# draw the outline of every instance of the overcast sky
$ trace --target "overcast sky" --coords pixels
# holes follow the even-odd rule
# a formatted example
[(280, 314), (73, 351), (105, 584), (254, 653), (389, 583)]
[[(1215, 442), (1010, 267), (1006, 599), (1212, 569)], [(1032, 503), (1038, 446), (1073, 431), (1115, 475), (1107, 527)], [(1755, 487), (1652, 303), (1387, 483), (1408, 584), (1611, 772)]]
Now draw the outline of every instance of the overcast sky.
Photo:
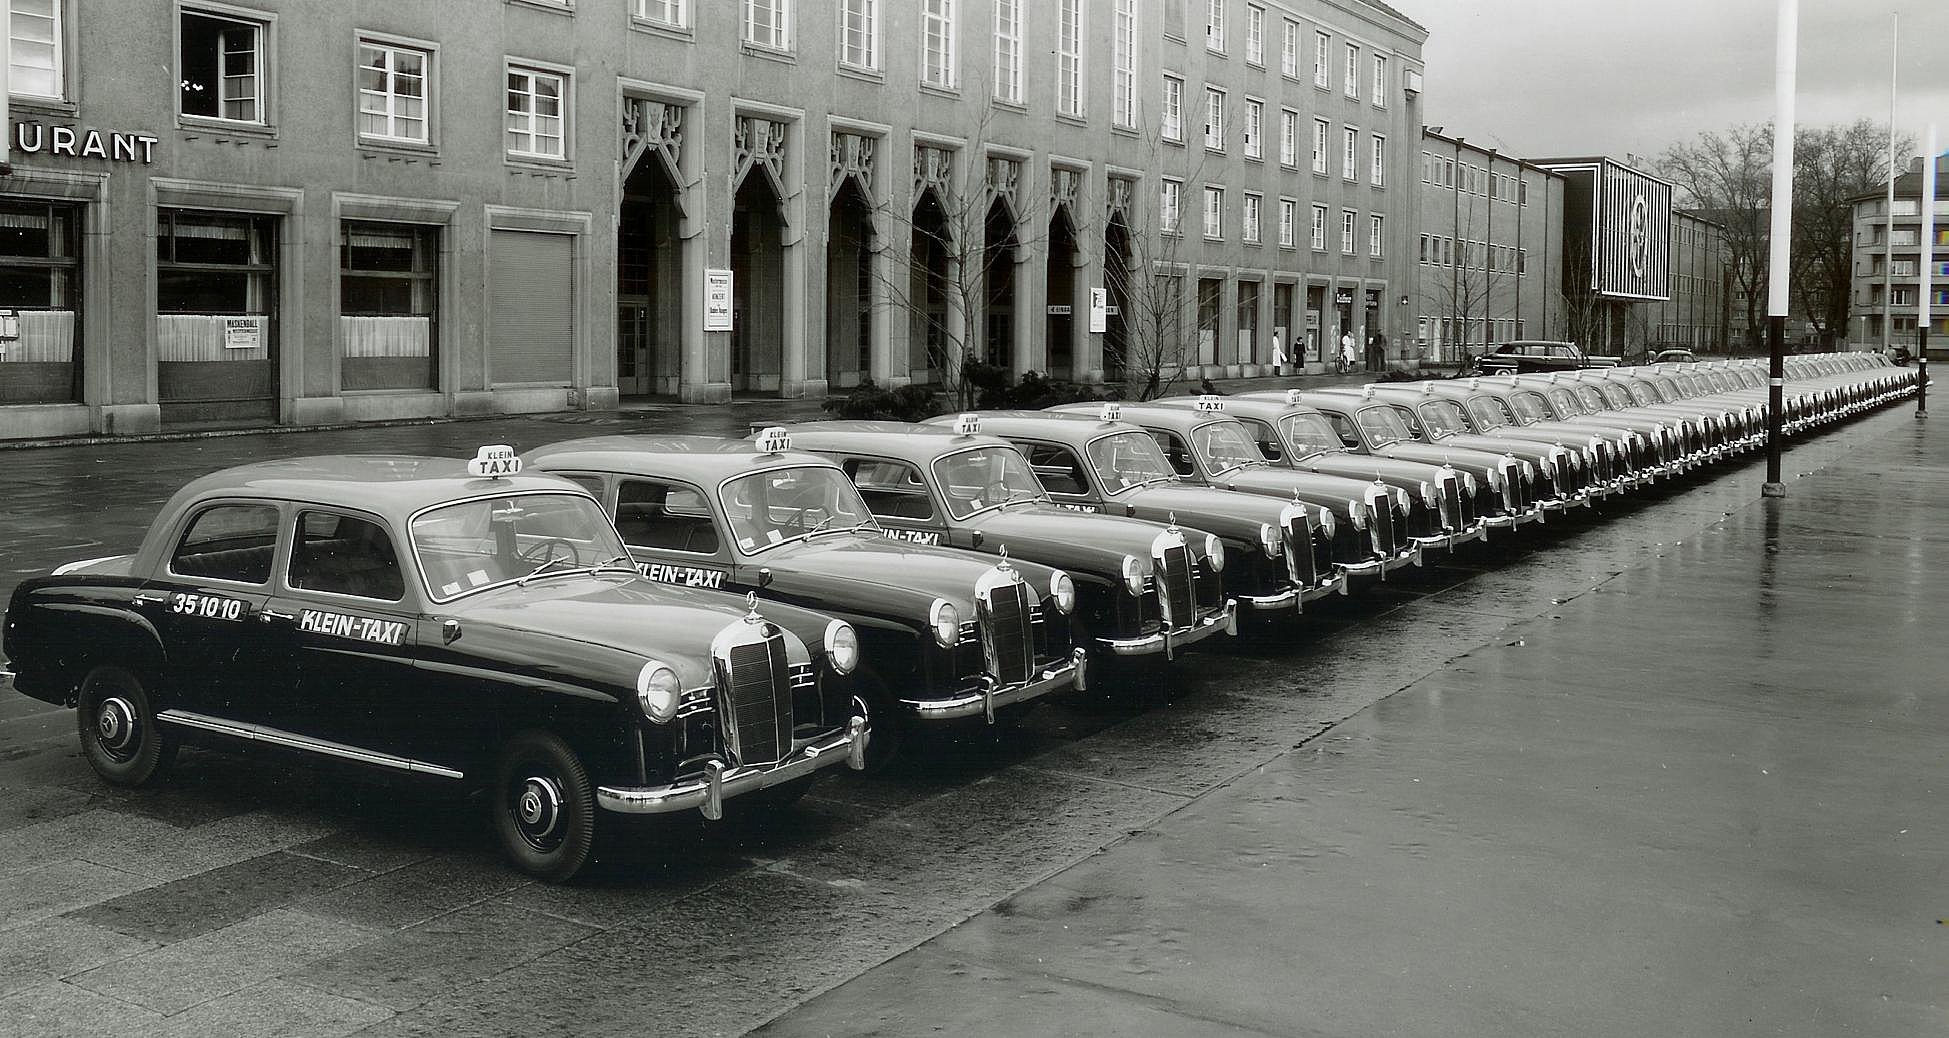
[[(1607, 154), (1653, 156), (1703, 130), (1772, 118), (1777, 0), (1390, 0), (1430, 30), (1423, 119), (1448, 133), (1529, 157)], [(1899, 10), (1902, 39), (1897, 123), (1920, 144), (1926, 124), (1935, 120), (1943, 150), (1949, 146), (1949, 0), (1801, 0), (1797, 122), (1804, 125), (1888, 118), (1891, 14)]]

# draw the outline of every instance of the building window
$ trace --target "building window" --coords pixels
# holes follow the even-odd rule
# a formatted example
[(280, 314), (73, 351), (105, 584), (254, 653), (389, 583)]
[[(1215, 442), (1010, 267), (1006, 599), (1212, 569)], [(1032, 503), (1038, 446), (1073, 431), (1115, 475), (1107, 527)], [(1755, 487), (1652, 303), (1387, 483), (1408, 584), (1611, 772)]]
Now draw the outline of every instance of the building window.
[(1330, 35), (1324, 32), (1316, 32), (1316, 44), (1313, 75), (1314, 83), (1317, 87), (1326, 88), (1330, 86), (1331, 78), (1331, 55), (1332, 39)]
[(1387, 96), (1388, 62), (1387, 56), (1375, 55), (1372, 60), (1373, 73), (1371, 103), (1377, 106), (1385, 107)]
[(564, 98), (567, 84), (566, 77), (555, 73), (510, 65), (507, 70), (507, 98), (506, 109), (507, 149), (510, 154), (522, 157), (558, 159), (565, 158)]
[(1058, 14), (1057, 67), (1057, 109), (1060, 114), (1080, 117), (1084, 112), (1083, 92), (1083, 77), (1082, 0), (1059, 0)]
[(431, 389), (437, 387), (436, 359), (438, 294), (437, 280), (438, 228), (411, 224), (344, 221), (339, 232), (341, 385), (344, 390), (402, 389)]
[(1173, 235), (1179, 233), (1180, 227), (1182, 182), (1167, 178), (1160, 181), (1160, 227), (1162, 234)]
[(431, 55), (423, 50), (363, 40), (359, 44), (359, 135), (363, 138), (423, 144), (429, 141), (426, 91)]
[(1282, 74), (1289, 78), (1297, 78), (1299, 74), (1299, 49), (1300, 27), (1296, 21), (1286, 20), (1283, 24), (1282, 57)]
[(1246, 157), (1255, 159), (1262, 158), (1263, 152), (1262, 132), (1263, 128), (1263, 105), (1262, 101), (1247, 99), (1245, 109), (1245, 119), (1243, 135), (1243, 146)]
[(1278, 243), (1280, 247), (1290, 249), (1296, 246), (1297, 201), (1290, 198), (1282, 198), (1280, 201)]
[(1360, 48), (1357, 44), (1347, 43), (1345, 50), (1344, 77), (1344, 94), (1350, 98), (1359, 98)]
[(1022, 67), (1021, 0), (994, 0), (994, 96), (1000, 101), (1019, 105), (1022, 100)]
[(688, 28), (687, 0), (636, 0), (636, 16), (647, 21), (674, 28)]
[(1166, 141), (1183, 142), (1182, 104), (1183, 84), (1177, 77), (1166, 75), (1164, 79), (1164, 90), (1161, 134)]
[(255, 123), (264, 123), (261, 66), (265, 33), (264, 24), (184, 10), (181, 17), (180, 102), (182, 115)]
[(1135, 0), (1114, 0), (1112, 53), (1113, 65), (1113, 121), (1117, 126), (1132, 127), (1137, 126), (1137, 112), (1135, 82), (1136, 26)]
[(1298, 112), (1288, 109), (1281, 112), (1281, 164), (1289, 168), (1297, 168), (1297, 154)]
[(792, 0), (744, 0), (743, 39), (746, 44), (782, 51), (790, 49), (790, 9)]
[(1370, 217), (1369, 240), (1369, 257), (1375, 259), (1381, 259), (1384, 255), (1384, 216), (1373, 213)]
[(1311, 248), (1317, 251), (1325, 251), (1327, 247), (1327, 206), (1315, 203), (1312, 207), (1311, 231), (1310, 238)]
[(81, 400), (77, 344), (81, 237), (75, 208), (32, 203), (0, 202), (0, 307), (16, 313), (17, 340), (0, 342), (0, 405), (35, 403), (67, 403)]
[(1344, 127), (1343, 132), (1342, 171), (1343, 179), (1357, 182), (1358, 177), (1359, 137), (1359, 129), (1352, 127)]
[(1385, 136), (1377, 134), (1372, 136), (1372, 155), (1370, 177), (1370, 183), (1378, 187), (1384, 187), (1386, 183), (1386, 140)]
[(1518, 205), (1525, 208), (1528, 204), (1528, 197), (1527, 182), (1519, 180), (1517, 185), (1518, 193)]
[(1225, 0), (1207, 0), (1207, 28), (1206, 43), (1209, 50), (1221, 53), (1225, 51)]
[(1345, 210), (1342, 215), (1341, 238), (1341, 251), (1343, 255), (1352, 256), (1357, 254), (1357, 213), (1352, 210)]
[(192, 413), (236, 413), (251, 404), (275, 412), (277, 322), (273, 320), (278, 284), (278, 217), (163, 208), (156, 210), (156, 288), (155, 351), (158, 388), (166, 421), (174, 405), (186, 406)]
[(1213, 240), (1222, 240), (1224, 232), (1223, 224), (1224, 212), (1224, 188), (1215, 186), (1206, 186), (1204, 190), (1203, 229), (1204, 237)]
[(1216, 88), (1206, 87), (1205, 147), (1210, 150), (1223, 151), (1225, 144), (1225, 106), (1226, 96), (1224, 91)]
[(1248, 5), (1247, 10), (1246, 35), (1246, 60), (1253, 65), (1264, 66), (1264, 31), (1265, 13), (1264, 9), (1255, 5)]
[(954, 0), (923, 0), (922, 21), (922, 80), (925, 84), (950, 89), (955, 86), (956, 49)]
[(1329, 169), (1329, 143), (1330, 125), (1325, 119), (1314, 119), (1314, 135), (1312, 155), (1312, 173), (1323, 175), (1327, 174)]
[(61, 0), (11, 0), (10, 42), (8, 90), (12, 95), (59, 99), (64, 96)]
[(841, 14), (841, 63), (851, 68), (868, 71), (878, 71), (880, 67), (879, 43), (880, 39), (880, 0), (845, 0)]
[(1258, 244), (1262, 238), (1260, 229), (1262, 197), (1256, 194), (1248, 193), (1243, 195), (1242, 208), (1242, 239), (1249, 244)]

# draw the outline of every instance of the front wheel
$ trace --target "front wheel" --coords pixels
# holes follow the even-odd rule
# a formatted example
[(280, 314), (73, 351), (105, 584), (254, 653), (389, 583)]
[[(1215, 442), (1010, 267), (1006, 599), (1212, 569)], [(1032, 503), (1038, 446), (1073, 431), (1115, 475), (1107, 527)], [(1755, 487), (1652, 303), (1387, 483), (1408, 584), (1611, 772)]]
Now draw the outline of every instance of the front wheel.
[(77, 703), (77, 728), (85, 758), (100, 777), (113, 785), (131, 787), (144, 785), (168, 769), (175, 756), (178, 744), (158, 724), (150, 695), (139, 676), (118, 666), (104, 665), (93, 668), (82, 681)]
[(589, 860), (595, 836), (595, 804), (592, 784), (577, 754), (557, 735), (530, 730), (514, 736), (504, 750), (496, 772), (492, 807), (494, 828), (505, 855), (518, 870), (549, 882), (565, 882), (574, 876)]

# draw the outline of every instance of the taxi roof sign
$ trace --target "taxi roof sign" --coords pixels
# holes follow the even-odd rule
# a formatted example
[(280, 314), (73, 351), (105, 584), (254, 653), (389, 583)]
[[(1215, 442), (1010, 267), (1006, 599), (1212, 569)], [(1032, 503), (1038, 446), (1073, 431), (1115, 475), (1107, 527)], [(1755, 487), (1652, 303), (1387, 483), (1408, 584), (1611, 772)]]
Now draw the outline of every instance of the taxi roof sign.
[(1104, 403), (1099, 415), (1100, 421), (1107, 423), (1119, 422), (1121, 418), (1121, 408), (1119, 404), (1114, 402)]
[(963, 413), (958, 416), (953, 427), (955, 434), (959, 436), (971, 436), (979, 434), (981, 430), (981, 425), (979, 415), (972, 413)]
[(1197, 398), (1195, 406), (1198, 411), (1208, 413), (1216, 413), (1223, 412), (1225, 408), (1224, 402), (1215, 394), (1203, 394)]
[(479, 447), (475, 458), (468, 462), (467, 471), (476, 478), (499, 478), (519, 474), (522, 470), (522, 462), (510, 445), (484, 445)]
[(763, 454), (779, 454), (791, 450), (791, 439), (787, 429), (774, 426), (763, 429), (757, 436), (757, 452)]
[(1302, 402), (1303, 390), (1295, 388), (1286, 390), (1285, 398), (1288, 406), (1299, 406)]

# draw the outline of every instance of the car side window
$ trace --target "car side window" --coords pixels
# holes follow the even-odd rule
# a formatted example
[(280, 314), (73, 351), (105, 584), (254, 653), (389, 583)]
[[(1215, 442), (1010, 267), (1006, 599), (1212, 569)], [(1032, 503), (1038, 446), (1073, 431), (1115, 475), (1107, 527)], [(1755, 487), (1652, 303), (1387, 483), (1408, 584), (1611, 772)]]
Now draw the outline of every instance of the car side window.
[(1269, 461), (1280, 461), (1283, 455), (1277, 436), (1269, 423), (1255, 418), (1240, 418), (1249, 433), (1253, 436), (1262, 455)]
[(602, 477), (593, 475), (569, 474), (564, 474), (564, 478), (568, 479), (579, 486), (600, 502), (604, 500), (604, 482)]
[(701, 493), (690, 487), (650, 480), (626, 479), (618, 482), (615, 521), (627, 545), (704, 554), (716, 554), (720, 549), (720, 542), (710, 509)]
[(247, 584), (265, 584), (270, 578), (276, 542), (279, 512), (276, 506), (265, 504), (220, 504), (205, 509), (192, 519), (169, 559), (169, 571), (176, 575), (229, 581)]
[(932, 520), (935, 514), (933, 505), (918, 468), (905, 463), (891, 460), (854, 458), (843, 461), (842, 468), (858, 488), (870, 511), (877, 517), (916, 520)]
[(1362, 442), (1352, 421), (1344, 415), (1332, 412), (1323, 412), (1345, 447), (1356, 448), (1360, 446)]
[(1189, 449), (1184, 440), (1173, 433), (1167, 431), (1153, 430), (1150, 433), (1152, 439), (1164, 453), (1168, 462), (1178, 476), (1189, 476), (1195, 473), (1194, 463)]
[(1089, 482), (1084, 468), (1074, 452), (1063, 446), (1052, 444), (1030, 444), (1026, 450), (1032, 470), (1048, 493), (1078, 496), (1089, 494)]
[(390, 536), (382, 526), (366, 519), (322, 511), (305, 511), (297, 519), (287, 579), (292, 588), (385, 601), (399, 601), (405, 593), (403, 576)]

